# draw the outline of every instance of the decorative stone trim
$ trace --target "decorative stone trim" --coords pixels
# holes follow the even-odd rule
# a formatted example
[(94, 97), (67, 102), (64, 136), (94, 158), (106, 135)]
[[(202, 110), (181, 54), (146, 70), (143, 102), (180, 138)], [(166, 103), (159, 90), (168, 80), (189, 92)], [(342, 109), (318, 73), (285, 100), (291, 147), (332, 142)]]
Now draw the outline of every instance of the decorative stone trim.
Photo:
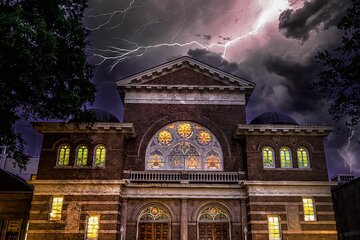
[(294, 135), (292, 134), (301, 135), (327, 136), (333, 129), (332, 126), (307, 125), (274, 125), (270, 124), (262, 125), (253, 125), (239, 124), (236, 129), (235, 136), (240, 137), (244, 135), (271, 135), (275, 134), (284, 135)]
[(135, 137), (136, 133), (134, 125), (131, 123), (102, 123), (98, 122), (92, 123), (82, 123), (78, 124), (74, 123), (52, 122), (33, 122), (32, 125), (39, 133), (85, 133), (91, 132), (102, 133), (122, 133), (129, 137)]

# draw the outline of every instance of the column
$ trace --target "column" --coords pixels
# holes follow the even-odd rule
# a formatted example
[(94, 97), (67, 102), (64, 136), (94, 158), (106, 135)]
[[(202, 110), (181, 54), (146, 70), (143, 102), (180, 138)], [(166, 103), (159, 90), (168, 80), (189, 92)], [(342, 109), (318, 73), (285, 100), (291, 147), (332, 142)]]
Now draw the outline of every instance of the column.
[(188, 206), (187, 199), (181, 199), (181, 216), (180, 214), (181, 219), (180, 232), (181, 236), (180, 237), (181, 240), (188, 240)]
[(242, 234), (242, 238), (243, 240), (247, 240), (248, 238), (248, 233), (247, 235), (248, 230), (247, 215), (247, 206), (246, 199), (241, 199), (241, 224), (242, 228), (241, 230)]
[(126, 199), (122, 199), (121, 206), (121, 224), (120, 228), (121, 236), (121, 240), (125, 240), (126, 238), (126, 232), (127, 216), (127, 201)]

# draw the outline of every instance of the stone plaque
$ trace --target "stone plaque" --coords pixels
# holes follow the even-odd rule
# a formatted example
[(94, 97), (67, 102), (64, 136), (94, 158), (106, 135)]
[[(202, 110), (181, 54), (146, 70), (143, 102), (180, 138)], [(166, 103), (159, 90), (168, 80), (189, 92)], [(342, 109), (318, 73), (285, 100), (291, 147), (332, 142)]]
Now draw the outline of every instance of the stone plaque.
[(288, 205), (286, 209), (287, 218), (288, 230), (289, 231), (297, 231), (301, 230), (299, 214), (299, 206), (297, 205)]

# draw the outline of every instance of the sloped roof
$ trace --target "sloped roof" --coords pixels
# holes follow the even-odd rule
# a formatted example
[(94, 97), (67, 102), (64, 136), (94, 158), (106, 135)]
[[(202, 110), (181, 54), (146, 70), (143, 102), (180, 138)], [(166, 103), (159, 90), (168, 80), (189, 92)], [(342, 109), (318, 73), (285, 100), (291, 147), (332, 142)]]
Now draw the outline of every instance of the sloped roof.
[(0, 169), (0, 192), (31, 192), (33, 191), (33, 187), (28, 184), (27, 184), (25, 180), (17, 176), (2, 169)]
[(249, 81), (214, 67), (200, 61), (194, 59), (188, 56), (184, 56), (174, 60), (161, 64), (149, 69), (135, 74), (119, 80), (115, 83), (118, 87), (130, 85), (143, 85), (158, 77), (172, 72), (182, 68), (192, 68), (198, 70), (211, 76), (225, 84), (229, 86), (241, 86), (242, 88), (253, 89), (256, 84)]
[(276, 112), (267, 112), (258, 116), (252, 120), (250, 124), (254, 125), (255, 124), (264, 124), (283, 125), (299, 125), (293, 118), (288, 115), (284, 113)]

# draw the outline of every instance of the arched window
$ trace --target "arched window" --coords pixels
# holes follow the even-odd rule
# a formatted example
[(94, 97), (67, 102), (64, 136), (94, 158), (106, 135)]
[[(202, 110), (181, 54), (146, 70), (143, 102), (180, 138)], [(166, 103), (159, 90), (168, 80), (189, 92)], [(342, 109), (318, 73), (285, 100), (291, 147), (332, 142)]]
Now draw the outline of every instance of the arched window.
[(280, 153), (281, 167), (284, 168), (292, 168), (292, 158), (290, 149), (287, 147), (281, 147), (280, 149)]
[(94, 160), (94, 165), (97, 166), (103, 166), (105, 165), (106, 153), (106, 149), (104, 145), (97, 145), (95, 149)]
[(198, 221), (198, 239), (230, 239), (230, 219), (228, 215), (224, 209), (220, 207), (214, 206), (209, 206), (202, 211), (199, 216)]
[(298, 163), (299, 168), (309, 168), (310, 166), (309, 159), (309, 155), (307, 149), (305, 147), (301, 147), (297, 149), (297, 153)]
[(84, 145), (80, 145), (77, 150), (76, 165), (81, 166), (85, 166), (87, 165), (88, 153), (88, 148)]
[(64, 145), (60, 146), (58, 153), (58, 156), (57, 165), (61, 166), (65, 166), (69, 164), (70, 148), (70, 146), (66, 144), (67, 145)]
[(263, 163), (264, 168), (275, 168), (274, 153), (273, 149), (272, 148), (267, 146), (262, 149)]
[(210, 130), (199, 124), (192, 122), (179, 121), (169, 124), (160, 129), (151, 139), (146, 150), (146, 170), (180, 170), (184, 169), (189, 170), (202, 170), (217, 171), (223, 169), (223, 156), (220, 144), (214, 134)]

